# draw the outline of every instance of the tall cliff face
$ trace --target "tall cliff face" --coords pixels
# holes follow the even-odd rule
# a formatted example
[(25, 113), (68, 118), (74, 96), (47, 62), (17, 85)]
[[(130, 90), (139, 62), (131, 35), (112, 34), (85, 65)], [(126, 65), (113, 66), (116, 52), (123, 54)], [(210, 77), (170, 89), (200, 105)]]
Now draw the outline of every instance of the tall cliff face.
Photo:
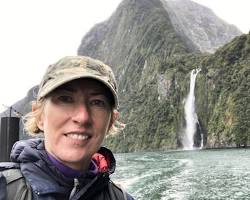
[[(199, 106), (199, 115), (207, 131), (207, 146), (217, 146), (221, 147), (228, 146), (246, 146), (250, 144), (250, 63), (250, 34), (246, 34), (238, 37), (218, 50), (212, 55), (203, 60), (202, 64), (204, 73), (198, 82), (200, 86), (197, 92), (199, 99), (198, 108)], [(208, 105), (205, 109), (204, 105)], [(207, 113), (202, 111), (207, 110)]]
[(234, 25), (230, 25), (221, 19), (216, 16), (213, 11), (192, 1), (188, 0), (162, 0), (163, 3), (166, 10), (169, 14), (172, 23), (177, 33), (185, 40), (185, 38), (189, 38), (192, 42), (192, 44), (188, 44), (203, 52), (214, 52), (217, 48), (222, 46), (233, 38), (242, 34)]
[[(229, 40), (240, 33), (237, 29), (217, 18), (209, 9), (189, 1), (179, 1), (175, 2), (171, 1), (151, 0), (125, 0), (120, 5), (112, 16), (106, 21), (97, 25), (85, 35), (78, 50), (78, 55), (87, 55), (102, 60), (113, 67), (118, 80), (119, 86), (121, 120), (127, 124), (122, 134), (115, 137), (111, 137), (107, 140), (107, 144), (117, 151), (133, 151), (145, 149), (174, 148), (181, 145), (182, 131), (185, 125), (183, 109), (183, 101), (188, 91), (189, 77), (189, 73), (193, 68), (202, 67), (204, 68), (201, 74), (200, 91), (205, 91), (206, 81), (205, 68), (202, 63), (210, 56), (207, 54), (201, 54), (200, 51), (212, 51)], [(202, 113), (205, 111), (211, 112), (207, 98), (204, 98), (204, 94), (200, 94), (199, 107), (201, 130), (205, 136), (205, 143), (209, 134), (208, 116)], [(209, 145), (215, 144), (208, 139)], [(188, 29), (194, 28), (193, 32)], [(205, 106), (201, 106), (203, 102)]]
[[(144, 64), (144, 58), (151, 54), (162, 54), (158, 56), (166, 57), (175, 54), (182, 54), (189, 51), (181, 39), (176, 33), (167, 13), (163, 7), (161, 1), (157, 0), (147, 1), (139, 0), (125, 0), (120, 5), (110, 19), (102, 23), (95, 26), (83, 39), (78, 51), (78, 55), (89, 55), (100, 59), (109, 64), (113, 64), (115, 72), (131, 69), (131, 65), (139, 64)], [(126, 76), (126, 71), (123, 71), (119, 76)], [(164, 52), (158, 51), (165, 48)], [(127, 65), (126, 69), (123, 68)]]

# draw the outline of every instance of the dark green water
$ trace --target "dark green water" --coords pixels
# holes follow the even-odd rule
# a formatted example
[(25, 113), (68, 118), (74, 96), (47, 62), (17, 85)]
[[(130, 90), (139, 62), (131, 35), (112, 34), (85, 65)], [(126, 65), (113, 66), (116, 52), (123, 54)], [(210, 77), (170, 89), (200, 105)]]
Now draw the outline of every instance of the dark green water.
[(170, 199), (177, 200), (214, 199), (218, 200), (223, 199), (250, 199), (250, 149), (225, 149), (223, 150), (206, 150), (184, 151), (149, 152), (132, 153), (124, 154), (116, 154), (117, 166), (116, 175), (113, 175), (114, 182), (119, 183), (138, 200), (166, 200)]

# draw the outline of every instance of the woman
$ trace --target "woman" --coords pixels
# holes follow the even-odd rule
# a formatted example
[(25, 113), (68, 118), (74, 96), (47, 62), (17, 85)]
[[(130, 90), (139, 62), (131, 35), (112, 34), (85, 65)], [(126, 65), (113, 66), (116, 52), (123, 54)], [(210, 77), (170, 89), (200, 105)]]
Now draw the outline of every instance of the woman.
[(115, 166), (115, 160), (111, 151), (101, 146), (106, 135), (113, 133), (118, 129), (115, 126), (118, 115), (118, 103), (117, 88), (113, 73), (111, 68), (99, 61), (89, 57), (77, 56), (63, 57), (56, 63), (48, 67), (39, 88), (37, 99), (32, 106), (32, 112), (26, 116), (26, 120), (25, 127), (28, 132), (34, 135), (43, 133), (44, 139), (33, 139), (17, 142), (14, 146), (11, 155), (12, 162), (20, 163), (20, 170), (32, 192), (32, 199), (88, 199), (93, 200), (98, 199), (133, 199), (131, 196), (124, 192), (117, 186), (110, 181), (109, 175), (114, 172)]

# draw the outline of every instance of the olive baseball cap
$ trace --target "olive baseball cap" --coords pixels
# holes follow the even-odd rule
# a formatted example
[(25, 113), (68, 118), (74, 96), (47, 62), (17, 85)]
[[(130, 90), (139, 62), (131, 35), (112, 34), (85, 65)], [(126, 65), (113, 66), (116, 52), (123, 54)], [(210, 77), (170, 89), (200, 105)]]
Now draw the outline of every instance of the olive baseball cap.
[(66, 83), (76, 79), (83, 78), (90, 78), (95, 79), (106, 85), (113, 95), (114, 98), (115, 108), (118, 108), (118, 95), (117, 86), (114, 75), (112, 70), (109, 66), (98, 60), (89, 57), (83, 56), (66, 56), (61, 59), (56, 63), (49, 66), (40, 84), (38, 93), (37, 100), (41, 99), (58, 87)]

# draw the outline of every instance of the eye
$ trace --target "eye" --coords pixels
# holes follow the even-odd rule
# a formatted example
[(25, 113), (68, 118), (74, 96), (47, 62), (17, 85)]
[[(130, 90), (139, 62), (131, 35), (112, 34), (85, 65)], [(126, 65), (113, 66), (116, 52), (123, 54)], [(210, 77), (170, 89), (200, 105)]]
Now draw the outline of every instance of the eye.
[(106, 107), (107, 104), (105, 100), (99, 99), (94, 99), (90, 101), (90, 105), (95, 106), (102, 107)]
[(58, 100), (64, 103), (70, 103), (74, 102), (74, 100), (72, 96), (66, 95), (61, 95), (57, 97)]

